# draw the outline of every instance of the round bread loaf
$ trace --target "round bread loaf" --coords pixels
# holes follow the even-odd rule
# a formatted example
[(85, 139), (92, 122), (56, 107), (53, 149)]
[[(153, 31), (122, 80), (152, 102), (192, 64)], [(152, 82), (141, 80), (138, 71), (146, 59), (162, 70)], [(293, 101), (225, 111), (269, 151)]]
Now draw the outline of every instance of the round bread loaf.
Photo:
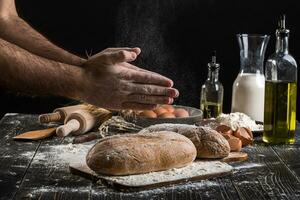
[(197, 153), (195, 146), (188, 138), (174, 132), (166, 131), (143, 134), (128, 134), (108, 137), (101, 140), (90, 149), (86, 157), (86, 161), (89, 168), (98, 173), (109, 175), (123, 175), (138, 174), (165, 170), (173, 168), (178, 168), (186, 166), (195, 160)]
[(230, 151), (230, 147), (228, 141), (220, 134), (216, 131), (208, 127), (199, 126), (199, 127), (193, 125), (179, 124), (156, 124), (158, 125), (153, 125), (146, 128), (140, 131), (139, 133), (143, 134), (160, 131), (172, 131), (181, 134), (185, 136), (191, 140), (195, 146), (197, 150), (197, 158), (223, 158), (229, 155)]

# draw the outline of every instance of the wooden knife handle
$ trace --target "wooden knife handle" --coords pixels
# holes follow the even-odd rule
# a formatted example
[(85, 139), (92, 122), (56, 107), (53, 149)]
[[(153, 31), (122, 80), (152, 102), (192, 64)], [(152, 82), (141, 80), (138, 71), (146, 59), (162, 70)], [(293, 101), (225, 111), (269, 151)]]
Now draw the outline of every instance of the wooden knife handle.
[(78, 120), (74, 119), (73, 119), (69, 121), (64, 125), (60, 126), (56, 129), (56, 134), (60, 137), (64, 137), (68, 135), (73, 132), (77, 131), (80, 127), (80, 122)]
[(49, 113), (40, 115), (39, 118), (40, 123), (58, 122), (62, 121), (62, 117), (60, 113), (59, 112), (55, 112), (53, 113)]

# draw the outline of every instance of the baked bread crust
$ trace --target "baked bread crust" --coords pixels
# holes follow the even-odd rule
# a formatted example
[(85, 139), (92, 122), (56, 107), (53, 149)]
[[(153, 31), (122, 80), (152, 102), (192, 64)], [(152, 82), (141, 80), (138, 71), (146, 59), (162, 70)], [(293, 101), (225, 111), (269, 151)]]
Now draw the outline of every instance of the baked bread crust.
[(107, 137), (101, 140), (90, 149), (86, 157), (86, 161), (89, 168), (98, 173), (109, 175), (125, 175), (138, 174), (183, 167), (188, 165), (195, 160), (197, 153), (195, 146), (189, 139), (184, 136), (174, 132), (166, 131), (159, 131), (161, 132), (156, 132), (144, 134), (129, 134)]
[(148, 127), (138, 132), (143, 134), (148, 133), (160, 131), (172, 131), (181, 134), (185, 136), (191, 140), (195, 146), (197, 150), (197, 158), (223, 158), (229, 155), (230, 151), (230, 147), (228, 141), (220, 134), (216, 131), (208, 127), (199, 126), (199, 127), (193, 125), (179, 124), (159, 124), (153, 125)]

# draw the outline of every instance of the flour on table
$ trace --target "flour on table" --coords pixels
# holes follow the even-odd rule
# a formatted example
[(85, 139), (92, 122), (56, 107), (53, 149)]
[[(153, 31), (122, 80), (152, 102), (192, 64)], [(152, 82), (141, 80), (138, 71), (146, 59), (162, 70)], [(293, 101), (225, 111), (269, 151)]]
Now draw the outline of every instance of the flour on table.
[(179, 193), (184, 193), (189, 192), (192, 194), (193, 191), (197, 191), (210, 187), (220, 187), (220, 183), (217, 182), (219, 181), (211, 180), (200, 180), (202, 181), (192, 182), (188, 182), (180, 184), (164, 186), (157, 188), (150, 189), (139, 191), (127, 193), (116, 191), (112, 189), (108, 188), (101, 188), (101, 190), (96, 190), (92, 189), (91, 191), (93, 194), (104, 195), (110, 196), (110, 194), (117, 194), (125, 198), (128, 196), (132, 197), (133, 195), (138, 199), (155, 199), (156, 195), (165, 194), (170, 192), (175, 191)]
[[(64, 166), (68, 166), (70, 162), (71, 163), (75, 163), (80, 162), (84, 159), (85, 161), (85, 157), (88, 151), (93, 145), (93, 143), (87, 144), (73, 144), (69, 143), (71, 144), (51, 145), (47, 145), (41, 146), (36, 154), (32, 163), (35, 164), (54, 165), (55, 167)], [(33, 157), (34, 153), (33, 151), (29, 151), (18, 155), (18, 157), (21, 157), (30, 159)]]
[(240, 165), (234, 167), (234, 170), (248, 169), (261, 167), (265, 165), (258, 163), (244, 163)]
[(171, 182), (177, 180), (188, 179), (194, 177), (207, 176), (215, 174), (225, 173), (229, 173), (232, 169), (232, 167), (226, 163), (218, 161), (203, 162), (201, 161), (194, 161), (193, 163), (185, 167), (176, 169), (176, 168), (164, 171), (154, 172), (150, 173), (133, 175), (121, 176), (100, 176), (112, 182), (116, 182), (123, 185), (134, 186), (144, 186), (151, 185), (157, 183)]
[(20, 113), (6, 113), (5, 116), (15, 116), (19, 114)]
[(104, 187), (100, 189), (95, 190), (94, 188), (90, 187), (78, 187), (74, 188), (64, 187), (58, 187), (46, 186), (36, 187), (30, 188), (29, 193), (25, 194), (25, 197), (38, 197), (41, 193), (72, 192), (79, 192), (77, 191), (89, 193), (90, 192), (95, 195), (107, 196), (108, 197), (111, 195), (117, 195), (121, 198), (132, 197), (133, 195), (138, 199), (150, 199), (154, 198), (158, 195), (167, 193), (168, 192), (176, 190), (180, 193), (197, 191), (204, 188), (213, 187), (220, 187), (219, 181), (204, 180), (194, 182), (188, 182), (183, 184), (179, 184), (167, 186), (151, 189), (146, 190), (127, 193), (128, 192), (121, 192), (108, 188)]

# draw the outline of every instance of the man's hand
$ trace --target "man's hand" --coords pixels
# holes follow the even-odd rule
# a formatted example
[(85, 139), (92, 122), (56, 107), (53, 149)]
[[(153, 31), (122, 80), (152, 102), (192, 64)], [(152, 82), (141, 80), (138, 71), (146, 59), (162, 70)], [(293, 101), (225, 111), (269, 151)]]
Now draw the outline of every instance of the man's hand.
[[(86, 101), (89, 103), (99, 106), (114, 109), (153, 109), (158, 104), (167, 104), (173, 102), (173, 98), (178, 96), (178, 91), (172, 88), (173, 84), (171, 80), (158, 74), (142, 69), (130, 64), (131, 61), (135, 60), (140, 52), (140, 48), (119, 48), (107, 49), (92, 57), (87, 61), (56, 46), (29, 26), (26, 22), (19, 17), (17, 13), (14, 0), (0, 0), (0, 74), (1, 72), (0, 86), (9, 89), (37, 94), (53, 94)], [(84, 63), (84, 68), (79, 67)]]
[(84, 90), (80, 92), (80, 98), (89, 103), (102, 107), (113, 109), (134, 109), (138, 110), (147, 109), (154, 109), (159, 104), (169, 104), (173, 103), (173, 98), (177, 97), (179, 94), (178, 90), (172, 88), (173, 82), (169, 79), (156, 73), (141, 69), (129, 63), (130, 62), (135, 60), (141, 51), (139, 48), (109, 48), (89, 58), (87, 62), (83, 66), (84, 70), (83, 77), (83, 86)]

